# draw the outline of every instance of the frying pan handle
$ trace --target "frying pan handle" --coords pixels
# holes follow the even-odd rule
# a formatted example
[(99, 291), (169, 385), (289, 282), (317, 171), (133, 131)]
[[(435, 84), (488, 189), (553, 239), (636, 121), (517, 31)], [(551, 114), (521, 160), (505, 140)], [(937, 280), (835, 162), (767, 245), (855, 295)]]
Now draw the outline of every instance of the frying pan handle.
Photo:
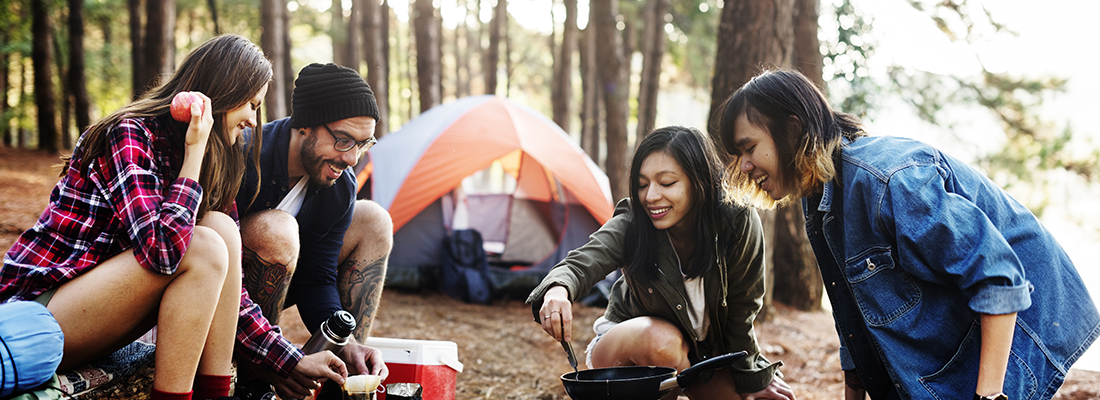
[(690, 385), (697, 380), (702, 372), (722, 368), (730, 365), (747, 356), (747, 351), (738, 351), (740, 352), (730, 353), (708, 359), (698, 363), (680, 372), (677, 377), (662, 382), (660, 390), (666, 390), (678, 386), (682, 388)]

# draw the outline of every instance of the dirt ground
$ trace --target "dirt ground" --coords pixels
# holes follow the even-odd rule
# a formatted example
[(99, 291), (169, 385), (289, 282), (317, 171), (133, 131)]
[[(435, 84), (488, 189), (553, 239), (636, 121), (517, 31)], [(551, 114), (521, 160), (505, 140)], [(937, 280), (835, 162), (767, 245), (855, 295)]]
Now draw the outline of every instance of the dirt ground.
[[(546, 335), (532, 320), (530, 309), (519, 300), (499, 300), (490, 305), (466, 304), (435, 293), (386, 290), (372, 336), (397, 338), (452, 341), (457, 344), (459, 360), (464, 364), (464, 370), (457, 375), (456, 399), (568, 399), (558, 377), (571, 369), (559, 344)], [(800, 312), (778, 305), (773, 319), (757, 323), (757, 336), (767, 358), (784, 362), (783, 372), (800, 400), (841, 398), (842, 388), (841, 373), (836, 351), (838, 341), (830, 315), (820, 312)], [(0, 249), (8, 249), (22, 231), (32, 226), (44, 207), (56, 180), (58, 159), (56, 155), (10, 149), (0, 145)], [(1100, 399), (1100, 372), (1072, 369), (1056, 398), (1068, 400)], [(81, 396), (86, 399), (126, 398), (131, 399), (147, 398), (148, 378), (135, 377), (123, 381), (95, 396)], [(589, 326), (604, 310), (577, 304), (575, 308), (576, 327), (573, 345), (579, 354), (593, 336)], [(287, 336), (296, 343), (304, 343), (308, 335), (293, 309), (284, 316), (283, 327)]]

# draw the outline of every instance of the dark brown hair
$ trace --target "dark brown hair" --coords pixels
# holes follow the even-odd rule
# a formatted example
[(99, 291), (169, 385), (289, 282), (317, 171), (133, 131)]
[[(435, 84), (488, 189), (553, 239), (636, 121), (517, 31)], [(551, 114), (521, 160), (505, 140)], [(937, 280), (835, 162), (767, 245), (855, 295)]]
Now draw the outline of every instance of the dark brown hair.
[[(834, 154), (839, 151), (843, 138), (852, 139), (866, 135), (859, 119), (852, 115), (833, 110), (820, 90), (808, 79), (797, 71), (785, 70), (766, 71), (753, 78), (730, 96), (718, 110), (718, 131), (724, 150), (731, 155), (724, 184), (731, 200), (770, 209), (785, 201), (803, 197), (819, 185), (835, 177)], [(740, 151), (734, 142), (736, 119), (744, 114), (750, 123), (768, 132), (774, 140), (780, 169), (778, 180), (781, 185), (792, 189), (787, 198), (775, 202), (740, 169)]]
[[(82, 136), (72, 157), (65, 160), (66, 165), (74, 158), (80, 162), (79, 169), (84, 175), (93, 160), (107, 155), (108, 137), (122, 119), (163, 116), (168, 113), (174, 95), (184, 91), (197, 91), (206, 94), (211, 100), (214, 123), (203, 161), (199, 182), (204, 191), (199, 209), (199, 216), (209, 210), (225, 211), (232, 204), (240, 187), (245, 169), (245, 154), (243, 140), (230, 144), (230, 127), (226, 127), (226, 114), (250, 102), (273, 77), (271, 65), (259, 47), (244, 37), (229, 34), (215, 37), (202, 44), (187, 56), (169, 80), (149, 90), (138, 99), (119, 109), (90, 126)], [(253, 130), (251, 148), (252, 157), (258, 165), (262, 122), (257, 109), (257, 125)]]
[(723, 169), (712, 140), (697, 129), (679, 126), (670, 126), (657, 129), (648, 134), (639, 145), (633, 157), (629, 177), (632, 219), (626, 231), (624, 247), (629, 249), (626, 258), (627, 265), (625, 269), (628, 275), (645, 276), (651, 279), (656, 279), (657, 270), (651, 267), (657, 260), (657, 230), (639, 198), (641, 165), (652, 154), (663, 152), (672, 158), (685, 173), (691, 188), (691, 208), (694, 213), (693, 225), (695, 249), (694, 264), (690, 266), (684, 265), (684, 271), (689, 278), (702, 276), (713, 264), (717, 250), (715, 245), (717, 226), (721, 221), (720, 214), (723, 198), (720, 187), (723, 175)]

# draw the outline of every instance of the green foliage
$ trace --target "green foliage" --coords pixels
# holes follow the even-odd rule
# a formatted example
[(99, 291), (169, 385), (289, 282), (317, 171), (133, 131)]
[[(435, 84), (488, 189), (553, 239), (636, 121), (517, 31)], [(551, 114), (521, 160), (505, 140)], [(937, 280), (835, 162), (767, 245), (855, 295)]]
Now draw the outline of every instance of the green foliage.
[(693, 87), (705, 88), (710, 86), (714, 65), (714, 52), (721, 9), (718, 4), (721, 0), (670, 0), (669, 8), (670, 22), (666, 19), (674, 32), (668, 34), (669, 42), (665, 57), (680, 71), (680, 76), (673, 76), (672, 80)]
[(823, 56), (823, 78), (827, 84), (830, 100), (845, 112), (865, 118), (872, 109), (871, 104), (876, 103), (884, 88), (872, 78), (867, 61), (874, 56), (875, 44), (871, 21), (852, 5), (851, 0), (839, 0), (823, 5), (820, 20), (821, 52)]
[[(1095, 183), (1100, 171), (1100, 151), (1094, 143), (1081, 143), (1069, 125), (1050, 121), (1040, 115), (1044, 99), (1065, 92), (1065, 78), (1017, 76), (983, 69), (977, 76), (951, 76), (894, 67), (888, 72), (893, 90), (914, 107), (923, 120), (950, 129), (955, 128), (947, 109), (961, 105), (976, 105), (990, 112), (1004, 131), (1006, 141), (1003, 147), (981, 156), (978, 162), (988, 174), (1007, 189), (1020, 184), (1032, 187), (1041, 186), (1050, 171), (1064, 171), (1080, 177), (1089, 183)], [(944, 34), (953, 41), (973, 42), (986, 35), (1015, 34), (994, 19), (987, 9), (977, 16), (966, 0), (949, 0), (932, 3), (910, 0), (911, 6), (929, 15)], [(1041, 209), (1047, 200), (1042, 198), (1039, 205), (1029, 204), (1034, 209)]]

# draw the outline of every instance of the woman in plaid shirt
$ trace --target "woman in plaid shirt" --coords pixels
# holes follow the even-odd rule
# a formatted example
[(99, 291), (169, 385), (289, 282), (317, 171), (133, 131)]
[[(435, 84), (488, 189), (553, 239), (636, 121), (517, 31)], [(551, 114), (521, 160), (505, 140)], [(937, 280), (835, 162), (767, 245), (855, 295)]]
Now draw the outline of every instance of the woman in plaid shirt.
[[(189, 54), (172, 78), (88, 128), (79, 140), (37, 224), (23, 234), (5, 256), (0, 275), (0, 302), (34, 299), (47, 305), (64, 331), (65, 345), (61, 369), (77, 366), (118, 349), (155, 326), (159, 326), (152, 399), (192, 399), (214, 399), (228, 394), (235, 336), (245, 342), (242, 351), (252, 358), (269, 359), (275, 370), (292, 369), (302, 356), (262, 318), (241, 290), (241, 245), (234, 199), (246, 164), (240, 137), (244, 128), (260, 129), (257, 113), (273, 73), (260, 48), (242, 36), (224, 35), (209, 40)], [(190, 122), (176, 122), (168, 113), (174, 95), (186, 91), (198, 92), (203, 102), (192, 104)], [(343, 368), (334, 356), (317, 364)], [(237, 335), (238, 314), (248, 333)], [(329, 372), (338, 381), (341, 375)]]

